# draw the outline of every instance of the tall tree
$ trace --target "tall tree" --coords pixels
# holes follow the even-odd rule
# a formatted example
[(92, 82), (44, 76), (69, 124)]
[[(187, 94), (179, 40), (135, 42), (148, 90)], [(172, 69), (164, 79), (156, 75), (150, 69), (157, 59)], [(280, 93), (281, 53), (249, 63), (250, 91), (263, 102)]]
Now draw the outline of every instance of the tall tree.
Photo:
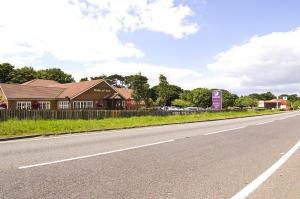
[(236, 94), (232, 94), (232, 93), (226, 90), (222, 90), (222, 107), (224, 108), (233, 107), (235, 103), (236, 99), (238, 99), (238, 96)]
[(210, 90), (206, 88), (197, 88), (191, 91), (192, 102), (195, 106), (204, 108), (212, 106), (211, 105), (211, 96), (212, 94), (211, 90)]
[(4, 64), (0, 64), (0, 83), (7, 83), (11, 80), (13, 71), (14, 71), (14, 66), (10, 65), (12, 64), (6, 63), (2, 63)]
[(157, 88), (158, 94), (158, 104), (161, 105), (167, 105), (167, 103), (170, 98), (170, 86), (168, 82), (166, 77), (165, 76), (161, 74), (159, 77), (159, 83)]
[(36, 71), (31, 67), (21, 67), (23, 68), (18, 68), (13, 71), (12, 73), (12, 77), (10, 81), (13, 83), (19, 83), (19, 84), (32, 80), (36, 78)]
[(181, 87), (174, 85), (169, 85), (169, 97), (167, 101), (167, 105), (170, 106), (172, 104), (172, 100), (173, 101), (180, 98), (181, 94), (183, 93), (183, 89)]
[(158, 97), (158, 86), (156, 85), (157, 86), (152, 86), (154, 87), (150, 88), (149, 92), (149, 96), (155, 103), (157, 101)]
[(40, 70), (36, 72), (36, 77), (40, 79), (52, 80), (56, 81), (60, 83), (69, 83), (74, 82), (74, 78), (70, 74), (66, 74), (65, 72), (58, 68), (49, 68), (51, 69)]
[(140, 73), (137, 74), (132, 76), (131, 79), (131, 86), (133, 90), (133, 98), (139, 103), (141, 103), (143, 100), (146, 104), (148, 102), (149, 94), (149, 89), (148, 78), (144, 76)]

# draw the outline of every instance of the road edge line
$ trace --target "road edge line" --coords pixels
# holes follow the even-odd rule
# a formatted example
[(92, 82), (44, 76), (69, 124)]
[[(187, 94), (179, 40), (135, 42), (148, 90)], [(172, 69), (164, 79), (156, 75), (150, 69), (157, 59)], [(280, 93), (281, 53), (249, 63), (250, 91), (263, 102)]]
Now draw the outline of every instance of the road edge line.
[(259, 176), (253, 181), (245, 187), (239, 192), (232, 197), (230, 198), (233, 199), (242, 199), (246, 198), (253, 192), (263, 183), (270, 177), (296, 152), (300, 147), (300, 139), (289, 151), (276, 162), (268, 169), (263, 173)]

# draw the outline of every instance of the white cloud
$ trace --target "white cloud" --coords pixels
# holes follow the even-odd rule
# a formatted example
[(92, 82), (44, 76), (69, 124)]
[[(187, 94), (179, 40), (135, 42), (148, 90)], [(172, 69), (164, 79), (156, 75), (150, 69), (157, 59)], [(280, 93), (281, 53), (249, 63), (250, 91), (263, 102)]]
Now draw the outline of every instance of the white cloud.
[(273, 90), (279, 92), (283, 92), (290, 86), (294, 92), (298, 92), (299, 87), (295, 86), (300, 84), (300, 28), (289, 32), (276, 32), (262, 36), (255, 36), (245, 43), (241, 45), (232, 47), (232, 48), (224, 52), (218, 54), (215, 58), (215, 62), (208, 65), (208, 68), (215, 73), (215, 79), (227, 79), (226, 84), (230, 85), (235, 90), (240, 92), (247, 91), (258, 91)]
[(185, 18), (192, 14), (189, 7), (181, 5), (175, 5), (172, 0), (129, 0), (125, 1), (115, 0), (87, 0), (83, 1), (75, 0), (28, 0), (24, 1), (16, 0), (0, 0), (0, 57), (2, 61), (8, 61), (19, 65), (29, 64), (49, 53), (54, 56), (57, 60), (68, 60), (80, 62), (94, 62), (115, 60), (126, 57), (141, 57), (145, 55), (132, 43), (124, 43), (119, 40), (118, 34), (123, 31), (134, 31), (142, 29), (161, 32), (179, 38), (189, 34), (195, 33), (198, 29), (196, 24), (188, 23)]
[(135, 74), (139, 72), (148, 77), (150, 85), (155, 86), (158, 82), (158, 78), (161, 73), (167, 76), (169, 83), (179, 85), (186, 89), (191, 88), (197, 87), (203, 83), (202, 81), (203, 77), (201, 73), (194, 70), (189, 69), (173, 68), (165, 66), (160, 66), (142, 63), (133, 63), (111, 62), (106, 62), (101, 64), (96, 64), (91, 67), (87, 67), (87, 71), (82, 71), (75, 73), (73, 73), (77, 81), (78, 79), (85, 77), (91, 77), (98, 76), (103, 74), (108, 75), (116, 74), (129, 75)]

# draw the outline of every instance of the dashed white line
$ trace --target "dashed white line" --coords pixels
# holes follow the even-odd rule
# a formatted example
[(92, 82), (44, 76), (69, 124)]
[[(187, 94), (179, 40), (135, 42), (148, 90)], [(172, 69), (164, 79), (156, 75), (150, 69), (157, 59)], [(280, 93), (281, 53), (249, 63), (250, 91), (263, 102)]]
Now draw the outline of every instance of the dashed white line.
[(126, 148), (115, 150), (94, 154), (83, 156), (76, 157), (65, 159), (55, 161), (47, 162), (36, 164), (29, 165), (23, 166), (18, 167), (18, 169), (26, 169), (36, 167), (44, 166), (48, 165), (61, 163), (66, 162), (83, 159), (89, 158), (97, 156), (105, 155), (114, 153), (126, 151), (140, 148), (147, 147), (155, 145), (163, 144), (166, 143), (173, 142), (176, 140), (166, 140), (168, 141), (164, 141), (153, 143), (142, 145)]
[(272, 121), (268, 121), (260, 123), (254, 124), (256, 125), (259, 126), (257, 125), (261, 125), (268, 124), (274, 122), (274, 120)]
[(244, 126), (240, 127), (228, 129), (217, 131), (205, 134), (204, 133), (205, 136), (210, 135), (221, 133), (229, 131), (232, 131), (242, 129), (247, 127), (248, 126)]
[(300, 148), (300, 139), (297, 144), (294, 146), (283, 156), (274, 164), (267, 170), (258, 177), (244, 188), (239, 192), (230, 199), (244, 199), (246, 198), (253, 192), (264, 182), (277, 170)]

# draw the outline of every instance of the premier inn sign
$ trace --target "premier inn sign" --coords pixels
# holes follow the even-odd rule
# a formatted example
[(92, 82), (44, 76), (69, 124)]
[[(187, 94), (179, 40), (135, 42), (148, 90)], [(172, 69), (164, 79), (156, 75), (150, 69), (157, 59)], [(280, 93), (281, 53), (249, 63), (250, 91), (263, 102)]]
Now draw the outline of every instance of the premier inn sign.
[(220, 90), (214, 90), (212, 93), (212, 109), (216, 111), (218, 111), (222, 110), (222, 91)]

